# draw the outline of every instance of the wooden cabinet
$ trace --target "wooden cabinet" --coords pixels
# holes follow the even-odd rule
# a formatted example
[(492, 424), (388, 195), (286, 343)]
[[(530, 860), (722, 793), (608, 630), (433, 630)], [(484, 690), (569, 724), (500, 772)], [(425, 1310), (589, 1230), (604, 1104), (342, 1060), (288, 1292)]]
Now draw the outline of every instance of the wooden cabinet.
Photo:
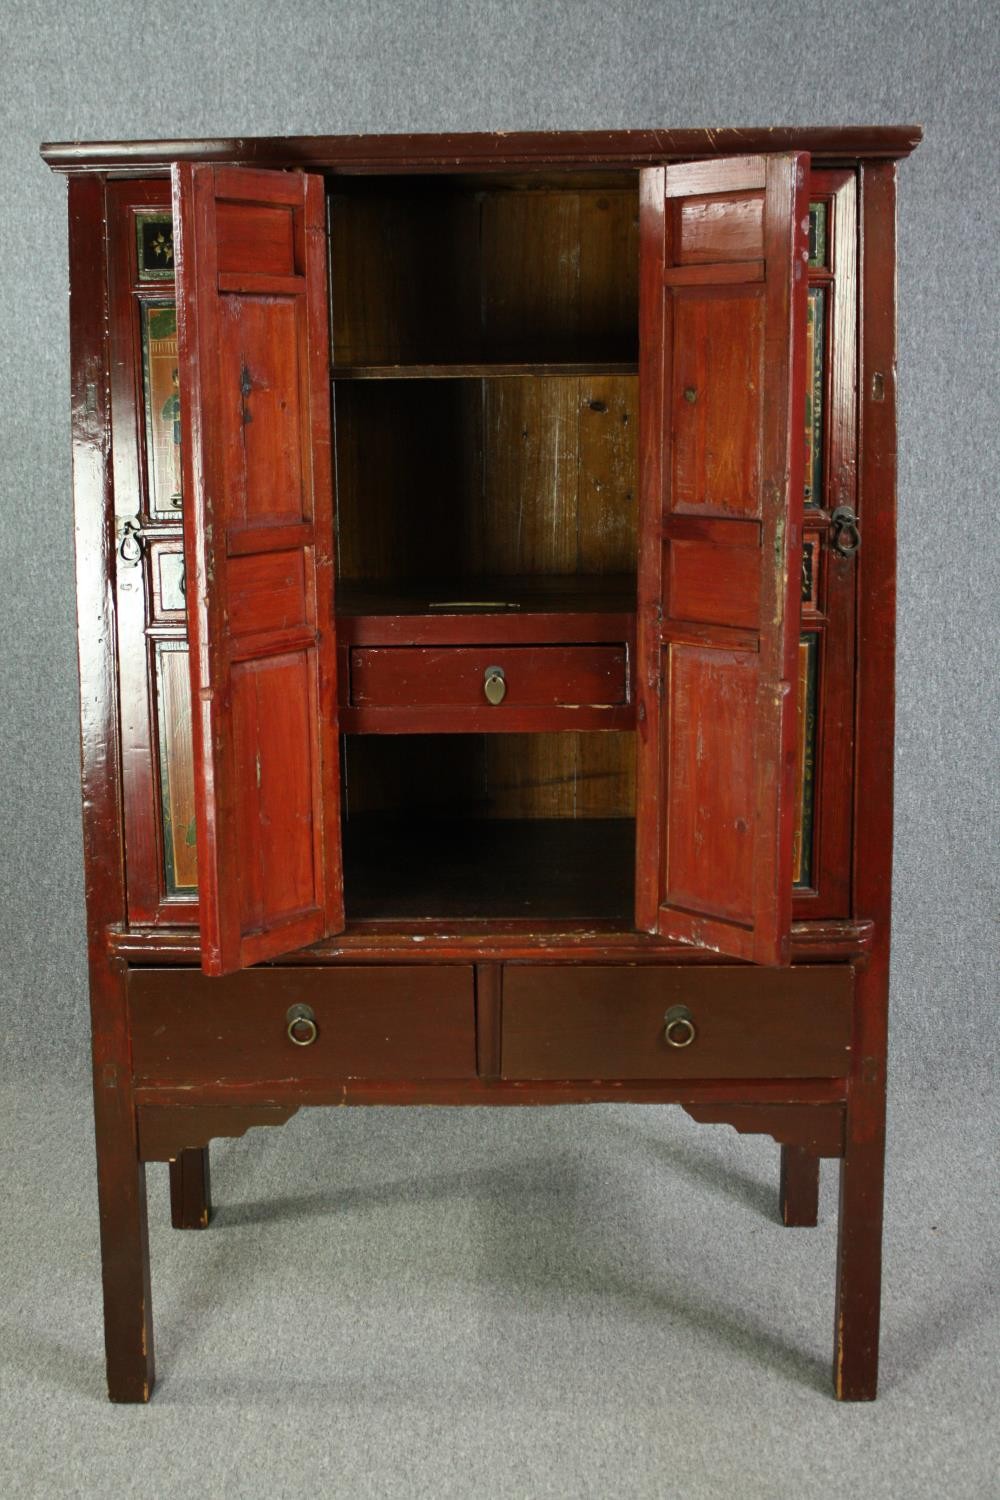
[(69, 177), (72, 363), (87, 887), (109, 1381), (113, 1399), (147, 1399), (152, 1382), (144, 1162), (170, 1159), (175, 1224), (208, 1223), (208, 1141), (331, 1102), (551, 1103), (610, 1098), (679, 1103), (695, 1117), (771, 1134), (782, 1147), (785, 1222), (810, 1220), (820, 1155), (842, 1159), (836, 1386), (843, 1398), (875, 1395), (888, 946), (894, 550), (894, 166), (920, 132), (859, 129), (56, 144), (42, 154)]

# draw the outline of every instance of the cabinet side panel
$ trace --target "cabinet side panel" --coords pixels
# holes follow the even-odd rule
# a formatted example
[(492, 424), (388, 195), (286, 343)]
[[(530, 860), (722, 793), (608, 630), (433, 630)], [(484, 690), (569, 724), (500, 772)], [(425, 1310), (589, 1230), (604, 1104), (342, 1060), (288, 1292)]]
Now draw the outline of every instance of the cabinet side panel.
[(108, 1378), (113, 1400), (148, 1400), (154, 1373), (144, 1170), (139, 1162), (131, 1070), (123, 963), (108, 960), (106, 940), (108, 927), (125, 921), (125, 900), (114, 604), (111, 588), (115, 539), (110, 459), (105, 218), (105, 186), (102, 178), (72, 179), (69, 186), (71, 391), (81, 724), (81, 773), (84, 812), (83, 831), (90, 981), (94, 1099)]
[(873, 1399), (876, 1390), (879, 1334), (891, 901), (896, 559), (896, 325), (895, 166), (880, 164), (861, 168), (861, 365), (859, 506), (865, 538), (859, 557), (856, 787), (854, 871), (854, 907), (875, 922), (870, 962), (858, 975), (852, 1072), (849, 1079), (846, 1152), (841, 1171), (834, 1371), (834, 1386), (840, 1399)]

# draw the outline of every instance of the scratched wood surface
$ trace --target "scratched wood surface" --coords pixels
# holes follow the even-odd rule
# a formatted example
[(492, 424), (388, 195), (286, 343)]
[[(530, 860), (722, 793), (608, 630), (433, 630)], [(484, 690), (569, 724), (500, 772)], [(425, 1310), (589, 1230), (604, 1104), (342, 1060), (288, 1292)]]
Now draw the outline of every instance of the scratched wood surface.
[(203, 968), (216, 976), (316, 940), (343, 926), (335, 644), (333, 634), (333, 531), (328, 374), (327, 300), (323, 188), (317, 177), (178, 165), (174, 179), (186, 567), (194, 706), (193, 725)]
[(364, 174), (437, 173), (461, 176), (480, 172), (502, 177), (525, 170), (548, 177), (575, 170), (600, 171), (757, 152), (810, 151), (815, 159), (842, 163), (853, 159), (894, 160), (910, 155), (923, 137), (918, 125), (714, 127), (686, 129), (572, 131), (214, 138), (198, 140), (78, 141), (44, 143), (40, 151), (53, 170), (81, 172), (115, 169), (132, 173), (168, 171), (173, 160), (209, 160), (286, 168), (293, 163), (300, 168)]
[(645, 823), (639, 850), (639, 922), (669, 936), (705, 943), (722, 953), (770, 964), (788, 962), (794, 810), (794, 699), (800, 615), (808, 157), (775, 155), (672, 167), (643, 174), (643, 513), (637, 672), (644, 732), (640, 799), (660, 813)]
[[(323, 968), (301, 969), (286, 986), (275, 985), (275, 971), (259, 968), (217, 982), (191, 974), (189, 986), (180, 986), (163, 970), (136, 971), (129, 979), (135, 1076), (146, 1086), (253, 1083), (264, 1079), (342, 1077), (447, 1079), (475, 1076), (475, 1019), (472, 966), (451, 965), (422, 970), (389, 965), (341, 970), (338, 976)], [(286, 1012), (292, 1003), (308, 1005), (314, 1012), (319, 1033), (311, 1046), (298, 1046), (288, 1038)]]
[[(846, 966), (818, 966), (769, 974), (757, 966), (724, 969), (709, 967), (694, 972), (665, 968), (565, 967), (555, 971), (531, 964), (505, 965), (503, 983), (502, 1076), (509, 1079), (759, 1077), (843, 1078), (850, 1067), (852, 975)], [(694, 1040), (681, 1048), (667, 1043), (664, 1014), (679, 1003), (690, 1012)]]

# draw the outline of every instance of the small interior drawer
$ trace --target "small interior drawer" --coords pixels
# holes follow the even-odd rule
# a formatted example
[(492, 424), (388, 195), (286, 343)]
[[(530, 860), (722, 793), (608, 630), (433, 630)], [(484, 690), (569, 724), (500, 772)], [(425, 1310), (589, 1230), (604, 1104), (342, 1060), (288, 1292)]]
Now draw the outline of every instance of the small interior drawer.
[[(628, 700), (627, 647), (623, 644), (508, 646), (396, 646), (354, 647), (350, 655), (350, 703), (360, 708), (486, 709), (499, 717), (522, 708), (598, 707), (624, 705)], [(498, 677), (503, 686), (499, 701), (493, 702), (488, 694), (489, 680)]]
[[(471, 966), (389, 966), (256, 968), (223, 978), (206, 978), (197, 970), (155, 969), (131, 971), (128, 981), (134, 1075), (141, 1084), (166, 1086), (316, 1079), (427, 1080), (473, 1077), (476, 1071), (474, 984)], [(288, 1035), (288, 1012), (292, 1006), (307, 1006), (315, 1018), (315, 1040), (299, 1046)]]
[[(848, 965), (812, 966), (783, 970), (754, 967), (616, 966), (508, 965), (504, 968), (501, 1077), (520, 1080), (841, 1077), (847, 1073), (851, 1040), (853, 975)], [(667, 1039), (666, 1015), (681, 1009), (690, 1019), (673, 1027), (674, 1046)]]

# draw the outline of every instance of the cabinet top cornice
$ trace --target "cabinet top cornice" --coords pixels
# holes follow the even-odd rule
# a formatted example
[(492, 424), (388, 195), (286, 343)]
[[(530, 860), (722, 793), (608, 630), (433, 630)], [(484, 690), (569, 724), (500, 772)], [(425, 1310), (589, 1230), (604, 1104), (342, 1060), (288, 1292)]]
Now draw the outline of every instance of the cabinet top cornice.
[(577, 131), (263, 137), (87, 142), (52, 142), (41, 145), (41, 156), (55, 170), (67, 172), (107, 171), (126, 175), (162, 171), (174, 160), (210, 161), (273, 167), (303, 166), (343, 173), (496, 170), (543, 168), (633, 168), (669, 160), (806, 149), (818, 160), (898, 159), (909, 155), (923, 138), (921, 126), (904, 126), (742, 127), (581, 132)]

